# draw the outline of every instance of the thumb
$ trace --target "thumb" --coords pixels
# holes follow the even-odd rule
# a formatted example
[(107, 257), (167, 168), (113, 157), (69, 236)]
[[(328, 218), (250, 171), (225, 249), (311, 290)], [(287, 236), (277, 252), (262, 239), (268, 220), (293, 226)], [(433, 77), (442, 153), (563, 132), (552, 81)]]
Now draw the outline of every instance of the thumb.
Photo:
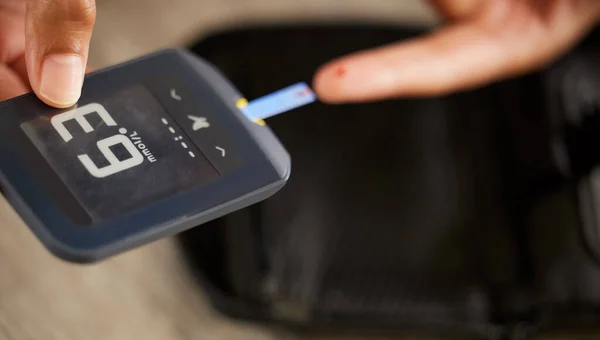
[(95, 0), (27, 0), (26, 27), (26, 57), (27, 70), (31, 87), (38, 97), (47, 104), (59, 108), (69, 107), (75, 104), (80, 97), (88, 56), (89, 45), (96, 18)]

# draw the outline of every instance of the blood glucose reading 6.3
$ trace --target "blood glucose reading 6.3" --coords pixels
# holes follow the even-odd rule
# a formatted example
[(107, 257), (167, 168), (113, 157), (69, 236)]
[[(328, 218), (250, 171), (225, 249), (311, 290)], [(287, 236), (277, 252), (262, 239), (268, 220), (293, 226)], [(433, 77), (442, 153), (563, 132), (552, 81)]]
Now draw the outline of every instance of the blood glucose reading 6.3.
[(140, 207), (187, 190), (218, 177), (218, 173), (180, 128), (153, 95), (140, 84), (70, 110), (50, 116), (41, 116), (33, 120), (23, 123), (21, 127), (43, 157), (93, 220), (102, 220), (118, 216)]

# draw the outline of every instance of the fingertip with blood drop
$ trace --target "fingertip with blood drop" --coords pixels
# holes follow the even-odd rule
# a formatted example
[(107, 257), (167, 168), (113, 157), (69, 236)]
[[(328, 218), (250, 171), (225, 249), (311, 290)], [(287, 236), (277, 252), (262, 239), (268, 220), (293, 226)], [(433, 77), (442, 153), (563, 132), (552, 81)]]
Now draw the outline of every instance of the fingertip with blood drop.
[[(333, 103), (338, 101), (340, 84), (339, 83), (346, 71), (345, 67), (330, 65), (322, 65), (316, 72), (312, 82), (312, 87), (315, 93), (320, 100), (327, 103)], [(342, 75), (339, 74), (343, 71)]]

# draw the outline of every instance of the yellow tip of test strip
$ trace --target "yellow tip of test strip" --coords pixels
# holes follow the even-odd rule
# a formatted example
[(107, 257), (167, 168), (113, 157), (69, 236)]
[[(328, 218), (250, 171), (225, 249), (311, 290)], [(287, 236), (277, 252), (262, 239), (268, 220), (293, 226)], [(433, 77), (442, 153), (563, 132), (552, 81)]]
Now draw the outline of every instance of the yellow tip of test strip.
[[(239, 98), (236, 102), (236, 106), (238, 109), (242, 109), (246, 107), (247, 107), (248, 103), (247, 99), (243, 98)], [(266, 125), (266, 122), (262, 119), (257, 119), (253, 120), (253, 122), (259, 125), (264, 126)]]

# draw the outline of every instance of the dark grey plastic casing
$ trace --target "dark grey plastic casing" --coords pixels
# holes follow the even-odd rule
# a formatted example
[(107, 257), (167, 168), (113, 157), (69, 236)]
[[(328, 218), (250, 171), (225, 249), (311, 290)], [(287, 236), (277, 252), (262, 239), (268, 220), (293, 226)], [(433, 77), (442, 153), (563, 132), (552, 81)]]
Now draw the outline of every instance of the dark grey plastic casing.
[(247, 119), (237, 108), (235, 104), (239, 98), (243, 97), (238, 91), (215, 67), (185, 50), (173, 50), (173, 52), (178, 54), (189, 62), (214, 88), (216, 92), (227, 106), (231, 109), (232, 113), (240, 122), (250, 132), (264, 152), (269, 158), (282, 179), (288, 179), (291, 168), (291, 160), (288, 153), (272, 131), (265, 125), (256, 124)]
[(290, 156), (269, 127), (253, 123), (245, 117), (235, 105), (237, 99), (243, 97), (233, 85), (211, 64), (183, 49), (167, 49), (108, 68), (87, 75), (82, 92), (82, 98), (91, 93), (98, 93), (127, 82), (131, 84), (155, 74), (174, 74), (183, 76), (193, 83), (199, 83), (191, 91), (213, 99), (222, 117), (221, 125), (236, 138), (236, 142), (247, 164), (231, 174), (217, 179), (215, 183), (192, 190), (184, 196), (161, 201), (117, 219), (86, 228), (74, 225), (61, 212), (36, 178), (42, 170), (29, 168), (18, 155), (15, 133), (22, 122), (48, 112), (49, 108), (31, 93), (0, 103), (0, 113), (3, 118), (3, 124), (0, 128), (0, 183), (8, 201), (39, 239), (53, 254), (67, 261), (84, 263), (97, 261), (202, 224), (261, 201), (271, 196), (284, 186), (290, 176), (291, 166)]

